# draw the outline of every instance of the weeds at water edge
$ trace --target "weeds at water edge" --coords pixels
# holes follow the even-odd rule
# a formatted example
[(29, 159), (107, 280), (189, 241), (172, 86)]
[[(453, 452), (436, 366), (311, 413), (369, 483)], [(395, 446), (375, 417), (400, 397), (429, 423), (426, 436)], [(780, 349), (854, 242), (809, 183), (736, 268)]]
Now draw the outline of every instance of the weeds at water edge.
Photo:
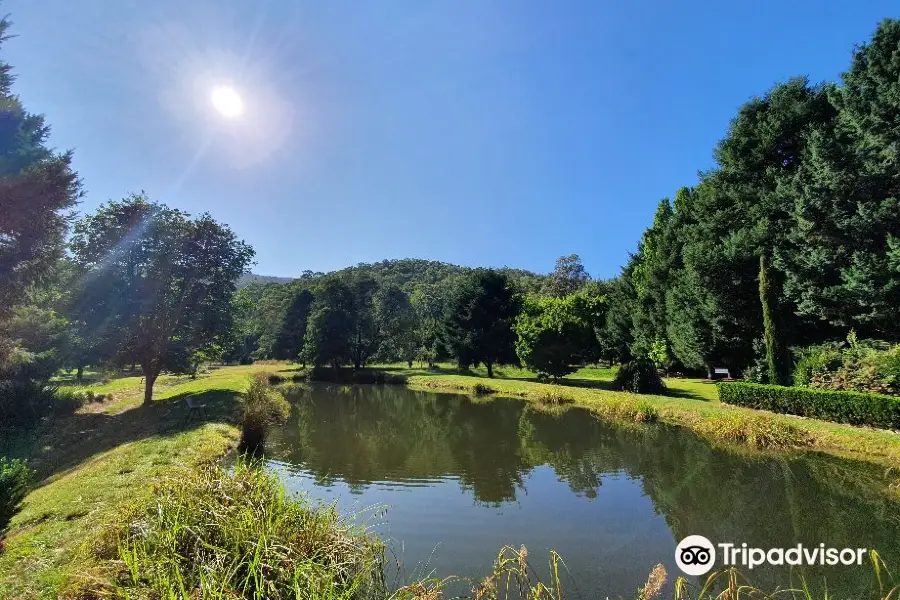
[(68, 594), (73, 598), (201, 598), (213, 600), (263, 598), (274, 600), (292, 598), (363, 600), (388, 597), (383, 575), (384, 545), (379, 539), (342, 520), (334, 506), (313, 506), (304, 500), (290, 497), (275, 476), (258, 467), (240, 462), (231, 472), (214, 465), (182, 472), (159, 484), (154, 504), (134, 513), (105, 534), (96, 553), (105, 563), (104, 571)]
[(711, 415), (696, 423), (695, 428), (700, 434), (714, 440), (734, 443), (745, 444), (758, 449), (786, 449), (806, 446), (810, 443), (808, 433), (783, 420), (764, 415), (734, 413), (726, 415)]

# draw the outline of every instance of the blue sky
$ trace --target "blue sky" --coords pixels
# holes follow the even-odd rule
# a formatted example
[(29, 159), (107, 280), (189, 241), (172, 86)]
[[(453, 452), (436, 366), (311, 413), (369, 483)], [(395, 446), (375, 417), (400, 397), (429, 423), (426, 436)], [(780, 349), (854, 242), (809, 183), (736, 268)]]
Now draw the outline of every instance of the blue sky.
[[(231, 226), (257, 250), (256, 273), (291, 277), (306, 269), (325, 271), (386, 258), (421, 257), (474, 266), (510, 266), (549, 272), (557, 256), (576, 252), (594, 277), (612, 277), (634, 248), (659, 199), (695, 182), (697, 171), (712, 166), (712, 149), (741, 103), (790, 76), (807, 74), (813, 81), (836, 80), (849, 64), (853, 45), (867, 40), (880, 19), (900, 13), (889, 1), (711, 1), (653, 2), (456, 0), (443, 2), (400, 1), (363, 3), (274, 0), (5, 0), (15, 25), (1, 55), (17, 69), (16, 90), (29, 110), (46, 114), (56, 148), (72, 148), (87, 194), (80, 209), (88, 212), (104, 201), (144, 189), (154, 199), (196, 214), (206, 210)], [(245, 103), (244, 116), (229, 121), (213, 111), (208, 95), (216, 85), (233, 85)]]

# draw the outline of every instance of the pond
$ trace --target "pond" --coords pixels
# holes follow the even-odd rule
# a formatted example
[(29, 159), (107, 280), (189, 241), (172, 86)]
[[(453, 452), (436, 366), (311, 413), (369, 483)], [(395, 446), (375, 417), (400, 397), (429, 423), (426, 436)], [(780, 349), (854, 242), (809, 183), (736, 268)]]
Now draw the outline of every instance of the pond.
[[(562, 579), (576, 597), (633, 597), (656, 563), (664, 564), (671, 584), (680, 573), (674, 559), (677, 542), (689, 535), (703, 535), (717, 544), (727, 542), (761, 548), (818, 547), (877, 549), (889, 565), (900, 571), (900, 506), (882, 494), (884, 471), (807, 454), (756, 457), (714, 448), (689, 431), (661, 425), (612, 426), (577, 408), (553, 414), (510, 399), (473, 399), (460, 395), (419, 392), (399, 386), (354, 386), (314, 385), (292, 399), (291, 421), (271, 433), (266, 452), (268, 463), (284, 477), (289, 488), (327, 502), (336, 501), (344, 513), (358, 515), (387, 541), (402, 567), (402, 580), (419, 575), (481, 577), (488, 573), (493, 559), (503, 545), (527, 546), (530, 563), (545, 570), (550, 548), (562, 555), (567, 571)], [(872, 590), (876, 580), (868, 559), (862, 566), (762, 567), (744, 573), (762, 588), (797, 585), (800, 573), (816, 588), (826, 576), (831, 597), (855, 598)]]

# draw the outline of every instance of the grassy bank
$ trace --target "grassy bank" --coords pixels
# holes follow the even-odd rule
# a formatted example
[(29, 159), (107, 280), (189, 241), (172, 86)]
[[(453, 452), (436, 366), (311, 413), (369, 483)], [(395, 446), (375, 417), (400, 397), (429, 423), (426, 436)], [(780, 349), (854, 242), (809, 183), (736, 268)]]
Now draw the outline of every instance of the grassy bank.
[[(60, 588), (91, 566), (86, 546), (101, 527), (115, 518), (124, 505), (145, 503), (153, 494), (154, 483), (179, 468), (196, 466), (218, 458), (236, 442), (237, 430), (233, 425), (235, 394), (247, 385), (250, 373), (273, 368), (265, 365), (217, 369), (195, 380), (181, 377), (161, 377), (157, 387), (157, 398), (150, 407), (141, 407), (142, 393), (141, 377), (128, 377), (80, 387), (114, 395), (112, 401), (86, 405), (74, 415), (56, 418), (34, 430), (3, 438), (1, 453), (26, 459), (37, 472), (38, 486), (26, 497), (22, 511), (14, 517), (0, 559), (0, 598), (56, 598)], [(186, 399), (189, 395), (206, 407), (207, 419), (187, 418)]]
[(457, 375), (446, 373), (409, 373), (408, 385), (417, 388), (461, 391), (472, 394), (489, 392), (539, 403), (545, 402), (548, 397), (561, 398), (565, 402), (591, 410), (601, 416), (614, 417), (640, 413), (639, 407), (652, 407), (659, 421), (689, 428), (709, 440), (747, 444), (755, 447), (781, 449), (804, 448), (892, 468), (900, 463), (900, 436), (895, 432), (832, 423), (723, 405), (713, 395), (715, 387), (699, 381), (669, 379), (666, 383), (672, 394), (664, 396), (630, 394), (611, 390), (608, 385), (611, 375), (599, 369), (573, 375), (574, 383), (564, 379), (563, 384), (545, 384), (529, 379), (486, 378), (479, 375)]

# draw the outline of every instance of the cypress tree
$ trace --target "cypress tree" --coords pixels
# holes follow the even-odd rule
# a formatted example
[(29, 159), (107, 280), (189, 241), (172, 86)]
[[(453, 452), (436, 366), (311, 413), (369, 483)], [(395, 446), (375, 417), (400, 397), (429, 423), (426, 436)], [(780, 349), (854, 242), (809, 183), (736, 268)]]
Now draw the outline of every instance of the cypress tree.
[(769, 382), (778, 385), (786, 385), (788, 381), (788, 362), (786, 348), (783, 343), (782, 334), (779, 329), (777, 313), (778, 305), (778, 293), (769, 258), (764, 251), (760, 256), (759, 283), (759, 292), (763, 315), (764, 335)]

